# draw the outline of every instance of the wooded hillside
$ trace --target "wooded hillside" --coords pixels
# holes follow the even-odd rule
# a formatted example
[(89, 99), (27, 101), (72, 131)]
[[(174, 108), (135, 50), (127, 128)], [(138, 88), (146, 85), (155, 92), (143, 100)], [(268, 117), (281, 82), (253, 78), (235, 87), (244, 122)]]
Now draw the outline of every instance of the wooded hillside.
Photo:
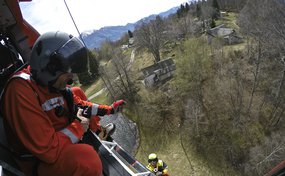
[[(109, 57), (104, 59), (108, 66), (101, 70), (102, 77), (109, 90), (110, 99), (124, 98), (129, 102), (127, 115), (138, 124), (140, 135), (140, 146), (136, 155), (141, 160), (147, 163), (147, 155), (152, 152), (156, 152), (169, 166), (169, 175), (264, 175), (274, 166), (285, 159), (285, 123), (284, 119), (285, 101), (285, 91), (284, 87), (285, 73), (285, 5), (283, 1), (275, 0), (252, 0), (248, 1), (242, 0), (227, 1), (221, 0), (210, 0), (181, 5), (177, 13), (165, 19), (158, 17), (154, 21), (142, 23), (133, 33), (135, 41), (127, 50), (121, 50), (121, 45), (127, 41), (128, 35), (116, 43), (110, 43), (103, 48), (106, 52), (102, 50), (97, 53), (97, 57), (102, 59), (104, 55)], [(156, 63), (167, 58), (172, 58), (176, 66), (175, 74), (172, 78), (151, 88), (146, 88), (142, 83), (141, 69)], [(135, 60), (132, 67), (128, 68), (128, 58), (134, 48), (136, 52)], [(229, 35), (218, 35), (228, 31)], [(216, 30), (221, 23), (225, 25)], [(111, 81), (119, 75), (120, 79)]]

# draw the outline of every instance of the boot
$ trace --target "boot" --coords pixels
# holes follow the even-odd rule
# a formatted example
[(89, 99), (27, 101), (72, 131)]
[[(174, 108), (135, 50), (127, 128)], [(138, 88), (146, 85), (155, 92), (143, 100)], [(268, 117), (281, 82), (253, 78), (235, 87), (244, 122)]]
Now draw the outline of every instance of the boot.
[(102, 140), (107, 140), (109, 136), (110, 139), (110, 137), (114, 132), (116, 128), (115, 124), (111, 123), (107, 124), (105, 127), (101, 127), (101, 131), (98, 136), (100, 136), (98, 137)]

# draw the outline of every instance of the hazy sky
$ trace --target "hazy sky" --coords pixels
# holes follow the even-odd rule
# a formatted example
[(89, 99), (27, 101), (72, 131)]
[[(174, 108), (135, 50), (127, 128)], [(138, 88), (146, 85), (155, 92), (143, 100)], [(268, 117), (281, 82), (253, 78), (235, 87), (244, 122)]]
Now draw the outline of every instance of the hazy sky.
[[(125, 25), (128, 23), (132, 23), (137, 21), (144, 17), (166, 11), (173, 7), (178, 6), (182, 3), (189, 1), (187, 0), (66, 0), (66, 2), (78, 27), (80, 32), (96, 29), (99, 29), (104, 26), (110, 26)], [(22, 10), (23, 17), (41, 33), (59, 30), (67, 32), (77, 36), (78, 35), (65, 5), (64, 0), (34, 0), (31, 2), (20, 2), (20, 6)]]

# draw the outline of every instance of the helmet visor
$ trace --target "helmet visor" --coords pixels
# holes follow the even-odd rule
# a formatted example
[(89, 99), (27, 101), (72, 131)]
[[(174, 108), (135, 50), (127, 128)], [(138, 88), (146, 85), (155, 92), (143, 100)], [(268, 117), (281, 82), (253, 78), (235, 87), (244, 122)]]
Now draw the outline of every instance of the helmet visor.
[(69, 40), (61, 47), (55, 52), (56, 57), (60, 59), (62, 68), (61, 70), (65, 72), (80, 73), (81, 73), (87, 70), (87, 57), (88, 59), (87, 51), (86, 47), (83, 44), (78, 38), (74, 37), (73, 37)]

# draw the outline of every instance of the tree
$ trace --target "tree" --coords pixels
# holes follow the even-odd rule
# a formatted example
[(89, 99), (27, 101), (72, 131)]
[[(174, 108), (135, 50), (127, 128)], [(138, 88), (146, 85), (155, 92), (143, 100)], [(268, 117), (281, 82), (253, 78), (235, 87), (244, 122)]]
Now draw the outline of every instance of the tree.
[(239, 12), (244, 6), (246, 4), (247, 0), (218, 0), (219, 5), (220, 9), (220, 10), (227, 11)]
[(208, 1), (202, 1), (201, 4), (201, 13), (199, 19), (200, 17), (200, 19), (203, 23), (203, 25), (204, 29), (208, 29), (210, 27), (210, 23), (212, 18), (215, 11), (214, 9)]
[(181, 4), (179, 9), (178, 9), (176, 13), (177, 13), (178, 18), (182, 17), (184, 15), (185, 11), (185, 6), (182, 4)]
[(180, 7), (176, 12), (178, 18), (184, 17), (186, 14), (187, 16), (187, 14), (190, 9), (190, 7), (188, 3), (186, 1), (185, 5), (181, 4)]
[(200, 18), (202, 13), (201, 10), (201, 3), (197, 3), (196, 6), (196, 17)]
[(113, 100), (112, 101), (123, 98), (124, 99), (130, 102), (135, 102), (138, 97), (139, 96), (135, 96), (137, 91), (130, 74), (127, 61), (128, 61), (127, 57), (129, 57), (123, 54), (122, 50), (114, 48), (112, 48), (112, 53), (113, 57), (109, 65), (108, 64), (108, 69), (105, 69), (105, 66), (100, 67), (101, 77), (103, 81), (105, 86), (110, 94)]
[(194, 21), (194, 19), (191, 14), (188, 14), (180, 18), (178, 18), (177, 25), (175, 25), (175, 29), (178, 30), (179, 38), (180, 36), (187, 37), (188, 37), (196, 33), (194, 32), (197, 32), (197, 25)]
[(112, 57), (112, 50), (111, 48), (112, 46), (110, 41), (107, 41), (103, 42), (100, 48), (97, 52), (98, 52), (98, 60), (107, 60), (107, 61), (111, 59)]
[(99, 64), (97, 60), (96, 61), (96, 57), (95, 53), (94, 53), (90, 51), (88, 52), (89, 58), (89, 65), (91, 76), (93, 79), (97, 79), (99, 75)]
[(284, 136), (283, 134), (273, 133), (270, 137), (266, 137), (263, 144), (251, 148), (249, 153), (250, 159), (248, 163), (247, 164), (247, 173), (252, 173), (252, 175), (262, 175), (272, 169), (272, 166), (274, 166), (282, 161), (285, 157), (285, 143)]
[(129, 38), (132, 38), (133, 37), (133, 33), (129, 30), (128, 31)]
[[(246, 36), (252, 37), (263, 46), (264, 46), (265, 50), (262, 50), (266, 58), (263, 62), (266, 64), (267, 70), (275, 70), (275, 74), (267, 75), (271, 77), (271, 82), (268, 86), (268, 91), (270, 94), (265, 97), (271, 97), (271, 102), (266, 102), (267, 106), (272, 106), (270, 113), (269, 121), (267, 124), (269, 129), (272, 126), (278, 125), (282, 116), (283, 116), (285, 109), (285, 103), (284, 99), (285, 95), (284, 86), (285, 78), (284, 65), (282, 59), (285, 53), (285, 39), (284, 35), (285, 31), (285, 4), (280, 1), (276, 0), (266, 0), (261, 2), (259, 1), (253, 0), (248, 2), (242, 11), (238, 21), (238, 23)], [(264, 75), (265, 73), (261, 73)]]
[(216, 27), (216, 24), (214, 19), (212, 19), (211, 22), (210, 27), (212, 28)]
[(214, 9), (213, 17), (214, 19), (218, 19), (220, 16), (220, 9), (219, 4), (217, 0), (213, 0), (212, 5), (212, 6)]
[(186, 1), (185, 5), (185, 9), (186, 13), (190, 10), (190, 6)]
[(163, 45), (167, 39), (166, 36), (166, 26), (163, 20), (160, 16), (156, 16), (156, 19), (149, 22), (150, 23), (143, 22), (139, 27), (136, 32), (136, 35), (138, 43), (139, 46), (147, 48), (150, 53), (154, 56), (155, 62), (159, 62), (161, 60), (160, 55), (160, 50), (162, 49)]

